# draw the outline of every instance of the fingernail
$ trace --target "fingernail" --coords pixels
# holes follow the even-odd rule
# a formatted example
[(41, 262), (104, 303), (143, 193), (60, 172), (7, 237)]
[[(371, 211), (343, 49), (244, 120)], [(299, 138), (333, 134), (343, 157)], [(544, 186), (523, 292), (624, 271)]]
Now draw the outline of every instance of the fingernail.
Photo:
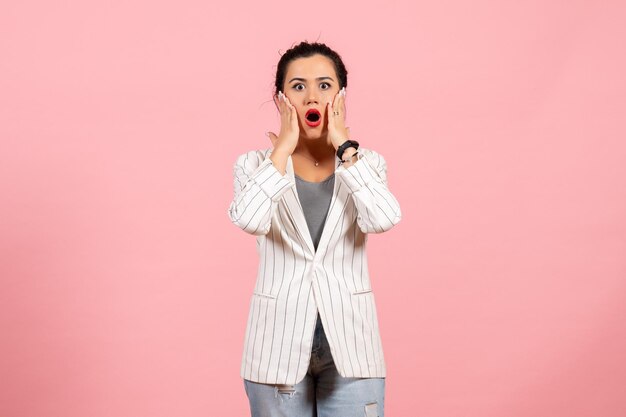
[(341, 95), (344, 96), (346, 95), (345, 87), (344, 86), (340, 92)]

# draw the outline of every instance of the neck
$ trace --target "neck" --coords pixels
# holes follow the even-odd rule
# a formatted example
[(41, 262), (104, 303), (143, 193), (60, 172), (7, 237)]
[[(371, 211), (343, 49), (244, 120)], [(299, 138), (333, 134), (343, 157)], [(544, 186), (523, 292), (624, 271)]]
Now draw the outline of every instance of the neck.
[(327, 144), (327, 138), (325, 135), (317, 139), (300, 138), (294, 152), (295, 153), (314, 158), (315, 160), (320, 161), (334, 157), (334, 146)]

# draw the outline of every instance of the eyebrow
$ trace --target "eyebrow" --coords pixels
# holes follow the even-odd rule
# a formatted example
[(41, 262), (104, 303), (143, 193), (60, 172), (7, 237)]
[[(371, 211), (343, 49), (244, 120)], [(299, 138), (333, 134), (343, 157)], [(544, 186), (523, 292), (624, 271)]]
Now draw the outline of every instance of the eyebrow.
[[(334, 81), (331, 77), (325, 76), (324, 77), (320, 77), (316, 78), (317, 81), (326, 80), (326, 79), (330, 80), (334, 82)], [(305, 81), (307, 80), (303, 78), (299, 78), (295, 77), (297, 78), (293, 78), (288, 82), (290, 83), (294, 81)]]

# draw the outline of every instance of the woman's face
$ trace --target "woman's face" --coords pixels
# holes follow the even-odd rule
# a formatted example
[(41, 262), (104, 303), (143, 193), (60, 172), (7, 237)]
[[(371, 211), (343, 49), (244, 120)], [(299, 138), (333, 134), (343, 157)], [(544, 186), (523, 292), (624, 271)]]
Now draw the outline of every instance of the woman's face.
[[(283, 88), (283, 92), (289, 99), (291, 103), (295, 108), (298, 115), (300, 135), (309, 138), (319, 138), (327, 133), (327, 125), (326, 102), (332, 103), (339, 90), (339, 82), (332, 61), (323, 55), (317, 54), (309, 57), (296, 59), (288, 64)], [(320, 114), (316, 121), (315, 110)]]

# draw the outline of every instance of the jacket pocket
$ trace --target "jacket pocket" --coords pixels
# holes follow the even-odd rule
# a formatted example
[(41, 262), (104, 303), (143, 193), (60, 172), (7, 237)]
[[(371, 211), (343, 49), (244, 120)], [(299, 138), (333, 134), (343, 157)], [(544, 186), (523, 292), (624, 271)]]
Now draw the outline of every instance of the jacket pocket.
[(372, 291), (371, 287), (370, 289), (366, 289), (353, 292), (352, 294), (354, 295), (358, 295), (370, 293), (372, 292)]
[(253, 295), (264, 298), (272, 299), (276, 299), (276, 296), (269, 294), (262, 293), (258, 292), (254, 291), (256, 292), (253, 292)]

